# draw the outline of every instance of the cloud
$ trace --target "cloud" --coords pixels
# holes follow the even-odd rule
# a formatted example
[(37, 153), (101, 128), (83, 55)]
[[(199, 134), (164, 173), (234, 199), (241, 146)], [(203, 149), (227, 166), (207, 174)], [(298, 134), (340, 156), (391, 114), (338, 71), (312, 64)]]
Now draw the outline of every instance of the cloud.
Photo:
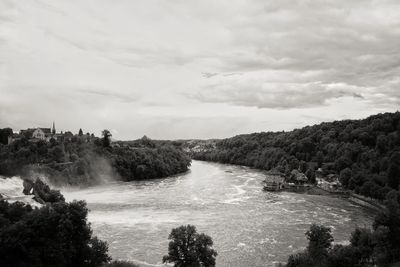
[(114, 91), (108, 91), (100, 89), (78, 89), (78, 91), (84, 94), (88, 94), (90, 98), (90, 96), (99, 96), (109, 99), (107, 100), (114, 99), (118, 101), (125, 102), (129, 103), (139, 101), (140, 97), (137, 93), (136, 95), (130, 94), (131, 95), (125, 94), (121, 94)]
[(206, 72), (202, 72), (202, 76), (205, 78), (210, 78), (214, 76), (218, 75), (218, 73), (212, 73)]
[[(400, 17), (396, 14), (400, 13), (400, 4), (395, 1), (388, 1), (378, 4), (373, 1), (278, 1), (256, 1), (254, 5), (244, 9), (240, 16), (233, 17), (232, 22), (226, 26), (230, 33), (230, 49), (223, 49), (216, 57), (220, 60), (219, 76), (212, 76), (198, 88), (197, 92), (187, 95), (202, 102), (223, 103), (262, 108), (290, 109), (299, 107), (305, 108), (329, 105), (331, 99), (346, 97), (351, 97), (355, 100), (390, 108), (399, 103), (398, 86), (393, 86), (393, 81), (400, 71)], [(231, 79), (222, 77), (231, 71), (243, 73), (241, 77)]]
[[(119, 131), (115, 137), (128, 139), (150, 133), (158, 137), (164, 134), (170, 138), (189, 137), (193, 134), (203, 137), (229, 135), (229, 130), (236, 133), (295, 127), (320, 121), (324, 118), (356, 118), (377, 112), (397, 110), (400, 103), (399, 76), (400, 68), (400, 2), (396, 0), (317, 0), (313, 1), (297, 0), (272, 1), (267, 0), (233, 1), (220, 0), (188, 1), (128, 0), (87, 2), (39, 0), (22, 2), (2, 0), (0, 6), (0, 124), (12, 124), (15, 128), (43, 124), (56, 119), (65, 129), (84, 127), (95, 131), (110, 127)], [(217, 127), (225, 122), (233, 126)], [(189, 128), (196, 122), (195, 132)]]
[(234, 81), (224, 82), (214, 84), (204, 87), (201, 91), (191, 95), (191, 97), (201, 102), (218, 103), (227, 103), (235, 105), (263, 108), (289, 109), (296, 108), (306, 108), (327, 105), (329, 100), (348, 96), (361, 99), (365, 98), (361, 94), (357, 93), (358, 88), (354, 86), (350, 86), (345, 84), (325, 84), (321, 82), (290, 83), (284, 82), (271, 82), (260, 79), (256, 80), (252, 79), (235, 79)]

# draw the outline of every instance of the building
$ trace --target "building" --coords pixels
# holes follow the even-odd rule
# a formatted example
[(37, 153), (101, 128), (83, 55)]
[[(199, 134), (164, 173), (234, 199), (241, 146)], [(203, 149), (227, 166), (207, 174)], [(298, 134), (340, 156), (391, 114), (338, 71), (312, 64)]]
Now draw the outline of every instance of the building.
[(54, 121), (53, 124), (52, 128), (29, 128), (25, 130), (20, 130), (20, 135), (32, 141), (36, 141), (41, 140), (49, 142), (51, 138), (55, 138), (56, 140), (57, 136), (55, 126), (55, 122)]
[(307, 176), (303, 173), (295, 169), (291, 171), (290, 177), (290, 181), (295, 183), (296, 184), (304, 184), (308, 182), (308, 180)]
[(51, 132), (50, 128), (38, 128), (33, 131), (32, 136), (31, 138), (36, 139), (48, 141), (51, 137)]
[(55, 123), (54, 121), (51, 128), (31, 128), (20, 130), (19, 134), (14, 133), (13, 135), (8, 138), (8, 145), (15, 141), (23, 138), (27, 139), (31, 142), (36, 142), (41, 140), (44, 141), (49, 142), (53, 139), (59, 142), (69, 141), (70, 142), (74, 140), (79, 140), (83, 142), (92, 142), (95, 140), (95, 136), (88, 133), (84, 135), (75, 135), (69, 131), (64, 132), (62, 131), (58, 133), (56, 131)]

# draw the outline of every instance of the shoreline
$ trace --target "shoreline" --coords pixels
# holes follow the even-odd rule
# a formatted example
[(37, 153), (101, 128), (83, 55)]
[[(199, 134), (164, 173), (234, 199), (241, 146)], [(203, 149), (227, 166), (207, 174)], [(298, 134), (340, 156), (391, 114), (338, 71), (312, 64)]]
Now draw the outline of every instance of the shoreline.
[[(300, 194), (319, 195), (323, 195), (343, 198), (352, 203), (367, 209), (372, 210), (375, 212), (378, 212), (386, 209), (383, 203), (379, 203), (379, 201), (374, 199), (365, 197), (361, 195), (357, 194), (351, 190), (347, 191), (349, 193), (339, 192), (334, 192), (328, 191), (320, 187), (316, 186), (312, 186), (301, 191), (296, 190), (284, 189), (279, 191), (296, 193)], [(261, 171), (268, 175), (269, 171), (248, 166), (244, 165), (227, 163), (223, 163), (219, 162), (196, 159), (192, 159), (192, 160), (208, 162), (226, 165), (239, 166), (257, 170)]]

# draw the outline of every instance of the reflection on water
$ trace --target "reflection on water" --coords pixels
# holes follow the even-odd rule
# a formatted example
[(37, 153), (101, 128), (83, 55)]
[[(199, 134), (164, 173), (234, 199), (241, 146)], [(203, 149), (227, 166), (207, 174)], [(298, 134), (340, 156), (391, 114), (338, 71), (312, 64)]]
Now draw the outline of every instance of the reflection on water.
[(94, 233), (109, 243), (110, 252), (114, 259), (124, 259), (151, 266), (161, 265), (162, 256), (166, 254), (168, 245), (167, 237), (172, 228), (185, 224), (194, 224), (200, 232), (205, 232), (213, 238), (215, 246), (219, 254), (217, 258), (217, 266), (271, 266), (274, 261), (286, 261), (288, 255), (305, 247), (306, 241), (304, 234), (313, 222), (331, 226), (336, 242), (345, 242), (355, 226), (370, 226), (373, 216), (361, 208), (338, 198), (322, 196), (313, 196), (290, 193), (271, 193), (262, 191), (261, 182), (265, 175), (260, 171), (243, 167), (193, 161), (190, 173), (166, 179), (125, 183), (119, 182), (87, 189), (62, 191), (68, 200), (77, 199), (85, 199), (91, 211), (89, 217)]

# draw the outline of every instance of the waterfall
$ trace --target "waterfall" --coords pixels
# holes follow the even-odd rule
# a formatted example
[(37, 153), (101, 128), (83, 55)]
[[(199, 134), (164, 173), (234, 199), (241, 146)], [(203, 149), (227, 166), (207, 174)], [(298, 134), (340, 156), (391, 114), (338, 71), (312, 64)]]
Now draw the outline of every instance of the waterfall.
[(9, 178), (5, 178), (7, 177), (0, 176), (0, 193), (4, 199), (11, 203), (18, 201), (23, 202), (32, 206), (38, 207), (42, 206), (39, 203), (34, 200), (33, 199), (33, 195), (26, 195), (22, 193), (24, 187), (23, 186), (23, 181), (20, 177), (16, 176)]

